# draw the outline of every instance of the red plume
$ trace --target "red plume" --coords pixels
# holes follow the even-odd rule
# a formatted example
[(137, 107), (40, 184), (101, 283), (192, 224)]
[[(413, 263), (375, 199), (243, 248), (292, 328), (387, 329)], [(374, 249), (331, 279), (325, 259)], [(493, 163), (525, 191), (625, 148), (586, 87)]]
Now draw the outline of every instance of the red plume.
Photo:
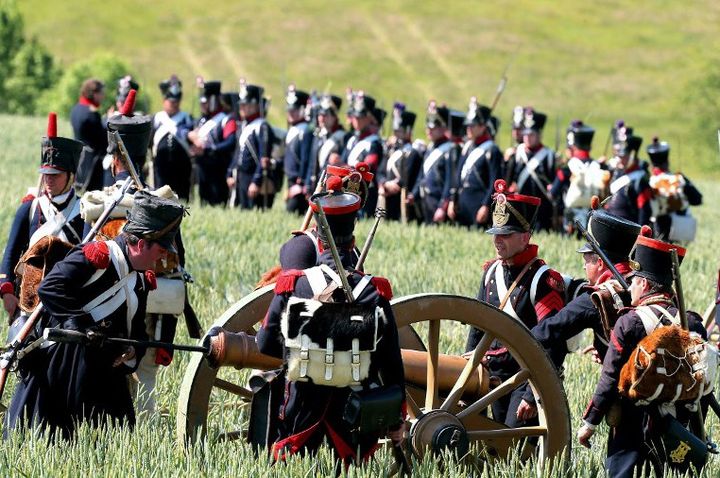
[(507, 187), (505, 180), (501, 179), (497, 179), (494, 183), (494, 188), (497, 193), (503, 193), (506, 191)]
[(136, 94), (138, 92), (134, 89), (131, 89), (129, 92), (127, 97), (123, 106), (120, 110), (120, 113), (125, 116), (132, 116), (134, 111)]
[(643, 225), (641, 228), (640, 233), (641, 236), (648, 237), (652, 237), (653, 232), (651, 227), (647, 225)]
[(596, 210), (599, 208), (600, 204), (600, 200), (598, 196), (597, 195), (593, 195), (591, 199), (591, 208), (592, 210)]
[(57, 137), (57, 116), (55, 112), (50, 112), (48, 116), (47, 135), (48, 138), (53, 138)]
[(337, 176), (329, 176), (326, 182), (326, 189), (329, 191), (341, 191), (342, 189), (342, 178), (341, 178)]

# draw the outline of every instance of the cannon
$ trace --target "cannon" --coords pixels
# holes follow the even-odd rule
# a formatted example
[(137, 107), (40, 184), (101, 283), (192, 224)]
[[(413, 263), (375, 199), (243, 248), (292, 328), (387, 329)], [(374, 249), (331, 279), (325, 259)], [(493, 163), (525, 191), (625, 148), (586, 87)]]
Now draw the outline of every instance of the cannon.
[[(408, 441), (417, 456), (447, 448), (450, 442), (460, 451), (485, 459), (503, 459), (522, 442), (525, 455), (535, 452), (539, 463), (562, 456), (569, 457), (571, 436), (570, 413), (562, 383), (548, 356), (529, 331), (521, 322), (488, 304), (471, 298), (439, 293), (408, 295), (391, 301), (398, 328), (405, 373), (410, 428)], [(279, 367), (280, 360), (260, 354), (253, 336), (273, 297), (273, 285), (252, 292), (229, 309), (214, 324), (228, 332), (212, 340), (221, 340), (223, 350), (212, 365), (205, 356), (196, 355), (192, 357), (182, 382), (177, 411), (177, 437), (180, 442), (191, 442), (212, 432), (217, 440), (248, 439), (247, 423), (236, 410), (253, 399), (253, 388), (247, 385), (251, 370), (271, 370)], [(492, 419), (489, 406), (528, 381), (538, 403), (538, 425), (512, 428)], [(490, 378), (479, 363), (494, 337), (503, 342), (520, 366), (518, 373), (503, 382), (490, 384)], [(440, 351), (441, 328), (447, 327), (451, 334), (467, 334), (465, 323), (486, 332), (472, 359)]]

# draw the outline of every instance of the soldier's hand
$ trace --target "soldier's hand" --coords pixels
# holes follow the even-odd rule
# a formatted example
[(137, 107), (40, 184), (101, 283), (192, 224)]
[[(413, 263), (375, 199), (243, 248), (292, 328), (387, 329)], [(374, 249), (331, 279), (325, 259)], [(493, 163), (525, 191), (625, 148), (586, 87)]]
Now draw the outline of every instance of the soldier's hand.
[(577, 431), (577, 438), (581, 445), (587, 448), (591, 448), (590, 438), (594, 435), (595, 430), (586, 424), (585, 424)]
[(582, 349), (582, 353), (586, 355), (590, 355), (591, 359), (596, 363), (601, 364), (603, 362), (598, 351), (596, 350), (594, 346), (590, 345)]
[(406, 204), (411, 206), (414, 204), (415, 200), (414, 195), (411, 193), (409, 193), (406, 198)]
[(232, 176), (226, 178), (226, 182), (229, 188), (231, 189), (235, 187), (236, 181)]
[(124, 353), (113, 362), (113, 367), (117, 367), (135, 358), (136, 355), (134, 347), (129, 346)]
[(392, 431), (388, 431), (387, 435), (395, 446), (399, 446), (403, 443), (404, 439), (404, 435), (405, 427), (401, 426), (396, 430)]
[(476, 215), (476, 222), (479, 224), (483, 224), (487, 222), (489, 215), (490, 210), (488, 206), (484, 205), (478, 211)]
[(262, 157), (260, 163), (261, 161), (261, 168), (264, 169), (268, 169), (270, 166), (270, 158), (266, 157)]
[(516, 416), (518, 420), (525, 421), (535, 417), (538, 413), (537, 406), (529, 403), (523, 399), (520, 403), (516, 412)]
[(252, 182), (248, 188), (248, 197), (251, 199), (255, 199), (257, 196), (259, 192), (259, 186)]
[(390, 196), (395, 195), (399, 193), (401, 188), (400, 187), (397, 181), (389, 181), (384, 184), (384, 187), (385, 195)]
[(433, 222), (439, 223), (444, 221), (446, 218), (446, 214), (445, 210), (441, 208), (437, 208), (433, 216)]
[(13, 293), (5, 293), (2, 297), (3, 301), (3, 305), (5, 310), (8, 314), (9, 318), (12, 320), (16, 311), (18, 306), (19, 300)]

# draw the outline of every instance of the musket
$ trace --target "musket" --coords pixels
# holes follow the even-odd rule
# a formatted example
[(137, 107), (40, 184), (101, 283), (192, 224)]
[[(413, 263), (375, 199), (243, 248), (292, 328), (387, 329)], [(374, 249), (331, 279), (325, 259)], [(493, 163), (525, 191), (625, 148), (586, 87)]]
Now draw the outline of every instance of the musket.
[(607, 160), (607, 156), (609, 147), (613, 133), (614, 128), (614, 124), (610, 129), (607, 136), (604, 148), (603, 155)]
[(139, 191), (144, 189), (143, 183), (141, 182), (134, 165), (131, 159), (124, 143), (118, 131), (112, 131), (112, 134), (117, 144), (126, 168), (136, 185), (136, 189)]
[(495, 109), (503, 93), (506, 86), (508, 80), (507, 75), (510, 66), (509, 62), (502, 75), (497, 88), (495, 96), (491, 105), (490, 110), (491, 115)]
[[(16, 361), (21, 346), (28, 337), (35, 326), (43, 310), (42, 302), (33, 311), (13, 340), (7, 346), (5, 351), (0, 356), (0, 399), (1, 399), (6, 385), (9, 371), (12, 364)], [(81, 247), (92, 239), (102, 227), (109, 218), (112, 211), (119, 203), (125, 194), (133, 183), (132, 177), (128, 177), (123, 184), (121, 188), (117, 190), (113, 198), (113, 202), (107, 206), (90, 231), (80, 244)], [(6, 408), (0, 404), (0, 409)]]
[[(300, 229), (301, 232), (305, 232), (308, 228), (310, 224), (312, 217), (312, 209), (309, 205), (308, 208), (303, 219)], [(327, 175), (326, 170), (323, 170), (317, 183), (313, 195), (321, 192), (325, 182), (326, 176)]]
[(341, 280), (343, 290), (348, 301), (348, 303), (353, 303), (354, 299), (351, 287), (350, 286), (333, 237), (323, 209), (319, 202), (319, 199), (324, 196), (329, 194), (328, 192), (315, 194), (311, 197), (311, 201), (317, 206), (317, 223), (326, 239), (330, 248), (334, 263), (335, 263), (338, 274)]
[(55, 328), (44, 328), (43, 337), (46, 341), (51, 341), (64, 343), (95, 344), (100, 346), (104, 343), (112, 343), (131, 346), (162, 348), (169, 350), (174, 350), (194, 352), (199, 352), (207, 355), (209, 352), (209, 346), (188, 345), (157, 341), (146, 340), (147, 341), (105, 336), (105, 334), (91, 330), (87, 331), (83, 331)]
[(575, 223), (578, 230), (583, 235), (590, 245), (593, 250), (601, 259), (611, 272), (614, 277), (620, 284), (625, 291), (629, 289), (628, 285), (623, 276), (619, 272), (592, 235), (590, 235), (586, 228), (582, 224), (580, 220), (576, 218)]
[(373, 242), (377, 229), (382, 218), (386, 216), (386, 209), (379, 207), (377, 207), (374, 214), (376, 218), (365, 242), (357, 263), (355, 268), (358, 270), (363, 270), (363, 266)]

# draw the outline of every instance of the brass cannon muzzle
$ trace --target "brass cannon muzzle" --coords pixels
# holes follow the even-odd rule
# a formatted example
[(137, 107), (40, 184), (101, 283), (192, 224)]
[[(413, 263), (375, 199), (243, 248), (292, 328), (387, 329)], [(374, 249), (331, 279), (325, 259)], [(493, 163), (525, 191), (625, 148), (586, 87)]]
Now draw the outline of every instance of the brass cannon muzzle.
[(209, 352), (206, 358), (211, 366), (215, 368), (223, 366), (232, 366), (239, 369), (244, 368), (267, 370), (280, 368), (282, 364), (282, 359), (262, 354), (259, 350), (254, 337), (244, 332), (232, 333), (221, 328), (217, 328), (209, 331), (204, 342), (209, 348)]

